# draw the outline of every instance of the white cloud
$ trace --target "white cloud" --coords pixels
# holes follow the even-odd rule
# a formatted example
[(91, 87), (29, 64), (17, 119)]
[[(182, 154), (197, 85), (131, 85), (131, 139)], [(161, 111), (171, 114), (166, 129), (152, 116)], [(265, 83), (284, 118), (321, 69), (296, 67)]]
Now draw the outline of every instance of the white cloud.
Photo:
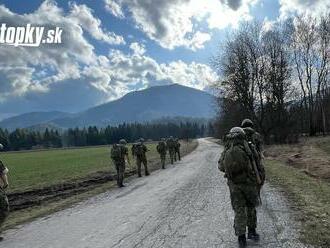
[(285, 19), (289, 17), (293, 14), (307, 14), (316, 17), (318, 17), (323, 14), (329, 11), (330, 7), (330, 1), (328, 0), (279, 0), (280, 6), (280, 17), (281, 19)]
[(131, 42), (130, 49), (132, 49), (133, 50), (135, 54), (139, 54), (140, 55), (144, 54), (146, 50), (145, 49), (144, 45), (142, 44), (136, 43), (138, 42), (133, 42), (132, 44)]
[(71, 6), (71, 12), (69, 18), (72, 19), (76, 20), (79, 24), (84, 30), (92, 35), (92, 37), (98, 40), (101, 40), (110, 44), (125, 44), (124, 38), (115, 34), (112, 32), (107, 32), (101, 29), (101, 21), (97, 18), (93, 17), (92, 10), (85, 5), (77, 5), (76, 3), (72, 3)]
[(84, 32), (89, 32), (91, 36), (98, 40), (101, 40), (110, 44), (120, 44), (124, 42), (122, 37), (118, 36), (113, 33), (106, 32), (101, 29), (101, 21), (93, 16), (91, 9), (83, 5), (78, 5), (72, 3), (68, 14), (58, 7), (54, 1), (44, 1), (37, 10), (31, 13), (22, 15), (18, 14), (12, 12), (4, 6), (0, 4), (0, 22), (5, 23), (9, 26), (21, 26), (27, 23), (49, 27), (60, 26), (63, 30), (62, 36), (63, 43), (58, 45), (42, 45), (37, 48), (0, 46), (0, 82), (1, 86), (0, 97), (0, 101), (4, 101), (10, 97), (17, 96), (22, 96), (29, 92), (46, 92), (52, 84), (71, 79), (73, 80), (81, 77), (81, 71), (87, 66), (97, 65), (97, 56), (94, 52), (94, 47), (84, 38)]
[[(207, 82), (216, 80), (216, 76), (210, 67), (204, 64), (194, 62), (188, 63), (181, 61), (160, 64), (154, 59), (146, 55), (146, 49), (143, 41), (131, 43), (129, 52), (125, 53), (117, 49), (112, 49), (108, 56), (95, 54), (94, 47), (85, 37), (87, 31), (94, 39), (113, 44), (119, 43), (113, 34), (103, 30), (101, 21), (93, 16), (93, 11), (84, 5), (70, 4), (68, 13), (58, 7), (54, 1), (44, 1), (35, 12), (22, 15), (14, 13), (0, 4), (0, 23), (7, 23), (7, 26), (21, 26), (27, 23), (49, 27), (60, 26), (63, 30), (63, 43), (59, 45), (42, 45), (37, 48), (0, 46), (0, 111), (4, 114), (11, 114), (16, 111), (26, 111), (52, 109), (75, 111), (110, 100), (115, 99), (132, 90), (140, 89), (155, 85), (177, 83), (201, 89), (206, 87)], [(199, 49), (210, 36), (206, 33), (197, 30), (190, 38), (172, 37), (175, 41), (188, 46), (192, 49)], [(182, 25), (190, 25), (184, 17), (181, 21)], [(163, 39), (170, 42), (171, 34)], [(83, 98), (83, 103), (76, 99)], [(174, 27), (179, 29), (175, 32), (180, 32), (180, 28)], [(182, 32), (187, 31), (183, 27)]]
[[(111, 7), (114, 3), (119, 6), (121, 10), (125, 7), (131, 15), (137, 27), (141, 30), (151, 39), (157, 42), (164, 48), (171, 49), (181, 46), (194, 50), (204, 48), (204, 43), (211, 39), (211, 29), (222, 29), (229, 26), (237, 26), (240, 21), (250, 19), (250, 7), (258, 1), (256, 0), (170, 0), (164, 1), (160, 0), (156, 1), (152, 0), (117, 0), (105, 1), (105, 6), (113, 14)], [(202, 24), (205, 20), (208, 26), (203, 29), (207, 29), (208, 33), (199, 29), (194, 28), (194, 23), (198, 22)]]
[(124, 14), (122, 9), (120, 5), (116, 2), (113, 0), (105, 0), (105, 1), (106, 10), (110, 12), (110, 13), (116, 17), (120, 18), (124, 18)]

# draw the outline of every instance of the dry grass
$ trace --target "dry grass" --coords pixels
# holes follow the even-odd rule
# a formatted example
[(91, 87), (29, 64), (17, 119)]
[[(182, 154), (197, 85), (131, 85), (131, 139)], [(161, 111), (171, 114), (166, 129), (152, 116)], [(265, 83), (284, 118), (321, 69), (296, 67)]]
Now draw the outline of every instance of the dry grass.
[(295, 145), (279, 145), (267, 147), (265, 154), (266, 156), (266, 163), (265, 163), (268, 180), (271, 183), (283, 188), (291, 202), (291, 206), (297, 209), (297, 215), (302, 224), (301, 239), (305, 242), (309, 244), (321, 247), (330, 247), (330, 184), (329, 180), (330, 170), (330, 137), (305, 139), (299, 144)]

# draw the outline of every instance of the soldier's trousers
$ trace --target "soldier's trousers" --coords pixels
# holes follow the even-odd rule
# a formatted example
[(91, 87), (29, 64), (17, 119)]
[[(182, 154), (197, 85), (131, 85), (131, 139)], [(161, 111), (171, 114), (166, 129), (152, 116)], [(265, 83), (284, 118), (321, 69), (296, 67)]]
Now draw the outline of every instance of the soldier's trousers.
[(0, 233), (3, 224), (7, 217), (9, 213), (9, 206), (8, 199), (5, 193), (1, 188), (0, 191)]
[(178, 148), (176, 151), (175, 149), (175, 159), (178, 158), (179, 162), (181, 160), (181, 156), (180, 151)]
[(125, 162), (119, 162), (121, 163), (117, 163), (115, 164), (117, 172), (117, 184), (119, 187), (123, 185), (124, 176), (125, 168)]
[(160, 154), (161, 163), (162, 169), (165, 169), (166, 155), (167, 154)]
[(146, 176), (150, 174), (149, 173), (147, 165), (147, 159), (145, 158), (141, 158), (137, 157), (136, 161), (137, 165), (138, 176), (140, 177), (142, 176), (141, 173), (141, 164), (143, 163), (145, 171), (145, 174)]
[(171, 163), (171, 164), (175, 163), (173, 162), (176, 161), (175, 151), (173, 150), (169, 150), (169, 152)]
[(239, 184), (235, 184), (231, 182), (227, 182), (230, 190), (231, 203), (235, 214), (234, 223), (235, 234), (238, 236), (246, 233), (246, 227), (251, 228), (257, 228), (257, 215), (256, 208), (258, 205), (258, 192), (257, 187), (253, 185)]

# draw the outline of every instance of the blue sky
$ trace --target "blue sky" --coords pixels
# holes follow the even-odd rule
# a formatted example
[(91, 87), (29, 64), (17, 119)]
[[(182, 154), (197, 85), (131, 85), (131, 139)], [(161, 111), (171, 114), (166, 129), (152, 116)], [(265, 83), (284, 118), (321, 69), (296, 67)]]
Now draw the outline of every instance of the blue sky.
[(38, 48), (24, 47), (16, 47), (0, 44), (0, 105), (0, 119), (25, 112), (54, 110), (70, 112), (76, 112), (118, 98), (131, 91), (157, 85), (177, 83), (200, 89), (207, 88), (208, 84), (215, 81), (218, 77), (210, 64), (210, 59), (216, 55), (227, 36), (237, 28), (240, 22), (251, 20), (258, 20), (266, 27), (296, 14), (309, 13), (316, 15), (329, 7), (329, 1), (325, 0), (168, 0), (86, 0), (66, 1), (62, 0), (52, 1), (31, 0), (27, 1), (9, 0), (0, 1), (0, 23), (5, 23), (9, 26), (23, 26), (28, 23), (39, 26), (60, 26), (63, 30), (63, 42), (59, 45), (42, 45)]

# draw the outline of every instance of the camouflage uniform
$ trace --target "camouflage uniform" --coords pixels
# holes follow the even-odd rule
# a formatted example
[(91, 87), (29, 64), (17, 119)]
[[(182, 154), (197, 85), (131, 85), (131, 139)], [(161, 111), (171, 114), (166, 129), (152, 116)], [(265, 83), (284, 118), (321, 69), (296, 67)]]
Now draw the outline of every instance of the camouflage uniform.
[[(3, 179), (2, 179), (5, 175), (7, 173), (7, 169), (1, 161), (0, 162), (0, 174), (1, 178), (0, 197), (0, 230), (1, 232), (1, 228), (7, 217), (9, 213), (9, 206), (8, 199), (6, 195), (5, 188), (9, 185), (5, 185), (5, 183)], [(0, 241), (4, 238), (0, 237)]]
[(150, 175), (149, 170), (148, 172), (147, 162), (146, 153), (148, 150), (146, 146), (143, 144), (144, 140), (141, 138), (139, 143), (137, 144), (135, 149), (136, 155), (136, 160), (138, 175), (140, 177), (142, 176), (141, 171), (141, 163), (143, 163), (145, 171), (145, 175), (147, 176)]
[(252, 239), (257, 240), (259, 237), (255, 230), (257, 226), (257, 219), (256, 208), (259, 203), (258, 191), (256, 177), (251, 163), (250, 156), (252, 153), (246, 140), (244, 132), (242, 128), (233, 128), (226, 137), (226, 143), (224, 152), (221, 155), (219, 162), (219, 169), (224, 172), (228, 180), (227, 183), (229, 187), (232, 207), (235, 214), (234, 225), (235, 233), (238, 237), (241, 247), (246, 246), (246, 227), (248, 227), (249, 233), (248, 238), (253, 237), (250, 235), (253, 231), (256, 237)]
[(166, 153), (167, 148), (166, 145), (164, 137), (158, 144), (156, 148), (158, 153), (160, 154), (161, 163), (162, 167), (162, 169), (165, 169)]
[(175, 153), (174, 157), (175, 155), (175, 161), (176, 159), (177, 157), (179, 161), (181, 160), (180, 147), (181, 145), (178, 139), (175, 139)]
[(175, 160), (176, 162), (175, 151), (175, 142), (172, 136), (168, 139), (167, 139), (166, 143), (168, 148), (171, 162), (172, 165)]
[[(114, 162), (116, 168), (117, 174), (117, 183), (118, 187), (122, 187), (124, 186), (123, 184), (125, 169), (125, 156), (128, 156), (128, 149), (125, 145), (126, 141), (121, 140), (121, 144), (117, 144), (112, 147), (111, 152), (111, 156)], [(119, 155), (120, 156), (115, 155), (116, 151), (114, 150), (118, 149)]]

